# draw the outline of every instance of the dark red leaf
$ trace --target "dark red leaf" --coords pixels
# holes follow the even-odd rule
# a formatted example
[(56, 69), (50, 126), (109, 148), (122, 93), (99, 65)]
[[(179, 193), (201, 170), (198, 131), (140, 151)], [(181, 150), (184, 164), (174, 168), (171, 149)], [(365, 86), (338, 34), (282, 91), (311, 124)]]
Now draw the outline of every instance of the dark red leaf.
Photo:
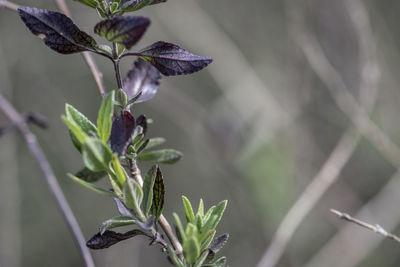
[(88, 248), (95, 249), (104, 249), (124, 240), (131, 238), (138, 235), (143, 235), (148, 237), (151, 238), (151, 236), (140, 230), (136, 229), (125, 233), (120, 233), (112, 231), (106, 230), (101, 236), (100, 232), (95, 235), (89, 240), (88, 240), (86, 244)]
[(99, 35), (106, 38), (109, 41), (118, 43), (124, 45), (128, 50), (139, 41), (145, 32), (147, 28), (150, 24), (150, 20), (148, 18), (140, 16), (126, 16), (124, 17), (116, 17), (109, 19), (104, 20), (97, 23), (94, 29), (94, 32)]
[(176, 45), (167, 42), (159, 41), (135, 54), (137, 55), (154, 66), (163, 74), (167, 76), (172, 75), (177, 75), (188, 74), (199, 71), (205, 67), (212, 62), (212, 58), (206, 57), (202, 57), (191, 53)]
[(81, 30), (65, 15), (57, 12), (28, 7), (20, 7), (18, 10), (20, 17), (32, 33), (43, 39), (46, 45), (57, 52), (64, 54), (68, 54), (86, 51), (96, 51), (96, 41), (90, 36)]
[(111, 133), (110, 138), (111, 148), (114, 153), (118, 153), (119, 156), (123, 155), (128, 147), (132, 139), (132, 135), (136, 126), (136, 123), (134, 118), (129, 111), (122, 111), (120, 116), (116, 117), (112, 125)]
[(141, 96), (134, 102), (144, 102), (149, 100), (153, 98), (157, 92), (160, 83), (161, 75), (159, 71), (149, 63), (139, 58), (134, 64), (133, 68), (128, 72), (127, 76), (124, 81), (123, 85), (123, 89), (127, 95), (129, 100), (135, 96), (140, 92), (142, 92)]

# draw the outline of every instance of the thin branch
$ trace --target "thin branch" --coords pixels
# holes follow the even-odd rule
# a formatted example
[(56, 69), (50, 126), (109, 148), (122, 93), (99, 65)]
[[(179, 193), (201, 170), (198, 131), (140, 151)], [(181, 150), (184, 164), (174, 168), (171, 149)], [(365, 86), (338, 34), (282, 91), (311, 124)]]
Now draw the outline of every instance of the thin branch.
[[(98, 88), (99, 92), (102, 97), (104, 96), (106, 91), (103, 79), (103, 75), (101, 71), (99, 69), (92, 55), (88, 52), (84, 52), (83, 51), (82, 56), (87, 64), (93, 76)], [(69, 9), (64, 0), (55, 0), (56, 3), (60, 10), (66, 15), (71, 18), (72, 18), (71, 11), (70, 13)]]
[(59, 207), (71, 231), (74, 236), (87, 267), (94, 267), (94, 262), (88, 249), (83, 235), (75, 217), (67, 201), (47, 160), (42, 150), (38, 144), (35, 136), (29, 129), (24, 119), (6, 99), (0, 93), (0, 108), (7, 117), (18, 127), (26, 142), (29, 149), (35, 158), (41, 169), (45, 177), (51, 191), (56, 200)]
[(5, 0), (0, 0), (0, 8), (2, 7), (15, 11), (17, 11), (19, 7), (18, 5)]
[(400, 165), (400, 150), (396, 144), (370, 119), (366, 111), (348, 90), (342, 78), (326, 57), (320, 45), (314, 36), (310, 34), (307, 30), (298, 30), (296, 36), (297, 42), (303, 51), (311, 67), (318, 76), (326, 85), (331, 95), (338, 106), (350, 119), (360, 132), (363, 135), (374, 145), (377, 150), (381, 152), (384, 157), (394, 166), (399, 167)]
[[(295, 232), (305, 218), (319, 201), (332, 184), (339, 178), (340, 173), (350, 158), (360, 140), (360, 136), (354, 126), (350, 126), (342, 136), (339, 142), (318, 173), (312, 180), (285, 216), (257, 267), (270, 267), (274, 266), (278, 263)], [(379, 72), (377, 71), (379, 68), (376, 57), (376, 45), (371, 31), (368, 14), (365, 9), (361, 6), (356, 18), (354, 12), (349, 11), (355, 29), (358, 36), (358, 41), (361, 52), (361, 66), (360, 97), (362, 105), (367, 111), (371, 110), (376, 99), (376, 95), (378, 90)], [(291, 10), (294, 21), (293, 25), (302, 25), (305, 23), (299, 18), (298, 9), (292, 7)], [(304, 29), (292, 29), (294, 33), (299, 34), (299, 31)]]
[(399, 243), (400, 243), (400, 237), (397, 236), (393, 234), (389, 233), (383, 228), (379, 225), (378, 224), (374, 225), (365, 222), (352, 217), (349, 214), (340, 212), (340, 211), (333, 209), (329, 210), (334, 214), (338, 216), (339, 218), (358, 225), (369, 230), (381, 235), (389, 239), (391, 239)]
[[(348, 267), (362, 266), (361, 262), (372, 252), (377, 249), (380, 243), (386, 240), (370, 233), (352, 224), (343, 224), (335, 235), (326, 243), (302, 266), (307, 267), (335, 266)], [(385, 229), (389, 232), (395, 231), (400, 221), (400, 216), (397, 205), (392, 204), (400, 202), (400, 195), (398, 192), (400, 185), (400, 171), (397, 171), (379, 191), (359, 209), (354, 213), (354, 217), (361, 218), (365, 221), (379, 221), (381, 225), (385, 225)], [(343, 203), (343, 207), (346, 208), (346, 203)], [(392, 245), (397, 247), (397, 243)]]

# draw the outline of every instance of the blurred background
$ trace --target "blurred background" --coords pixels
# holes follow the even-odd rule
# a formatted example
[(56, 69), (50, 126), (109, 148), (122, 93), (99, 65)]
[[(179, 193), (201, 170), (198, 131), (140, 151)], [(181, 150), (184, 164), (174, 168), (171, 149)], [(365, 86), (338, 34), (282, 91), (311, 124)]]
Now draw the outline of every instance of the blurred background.
[[(181, 195), (185, 195), (196, 204), (202, 197), (208, 207), (224, 199), (229, 199), (228, 209), (218, 229), (219, 233), (230, 233), (229, 243), (220, 253), (227, 256), (229, 266), (255, 266), (263, 259), (259, 267), (277, 266), (352, 267), (400, 266), (399, 244), (337, 218), (328, 210), (335, 208), (372, 223), (378, 223), (388, 231), (399, 233), (400, 176), (397, 172), (400, 160), (390, 153), (400, 144), (400, 127), (397, 121), (400, 110), (399, 74), (400, 1), (354, 0), (246, 0), (170, 0), (166, 3), (148, 7), (136, 13), (152, 18), (152, 24), (137, 48), (141, 48), (159, 40), (176, 43), (196, 54), (214, 57), (214, 62), (203, 71), (189, 76), (163, 78), (158, 95), (151, 101), (135, 106), (135, 115), (145, 114), (154, 120), (148, 135), (167, 137), (166, 147), (176, 148), (184, 153), (184, 159), (174, 166), (163, 166), (167, 194), (164, 213), (170, 221), (174, 210), (183, 215)], [(0, 9), (0, 90), (21, 112), (32, 111), (46, 115), (51, 127), (46, 131), (31, 126), (38, 139), (87, 238), (95, 234), (101, 222), (117, 214), (113, 201), (87, 190), (68, 179), (65, 173), (78, 171), (83, 165), (81, 158), (70, 142), (68, 132), (60, 119), (65, 103), (70, 103), (94, 121), (100, 100), (95, 82), (80, 55), (63, 56), (52, 51), (28, 31), (15, 12)], [(0, 138), (0, 266), (83, 266), (79, 253), (48, 189), (43, 176), (20, 135), (15, 131)], [(156, 246), (147, 247), (147, 240), (137, 237), (120, 243), (106, 250), (92, 251), (97, 266), (169, 266)], [(368, 111), (371, 119), (394, 144), (383, 147), (361, 129), (352, 126), (360, 117), (353, 105), (339, 106), (337, 95), (357, 98), (355, 104)], [(93, 25), (99, 20), (96, 13), (77, 2), (67, 0), (76, 24), (85, 31), (93, 35)], [(96, 56), (108, 89), (116, 89), (112, 65)], [(18, 0), (18, 4), (58, 10), (53, 0), (26, 1)], [(123, 61), (123, 74), (128, 71), (134, 60), (130, 58)], [(1, 114), (0, 125), (8, 124), (8, 120)], [(149, 165), (141, 164), (142, 171), (146, 171)]]

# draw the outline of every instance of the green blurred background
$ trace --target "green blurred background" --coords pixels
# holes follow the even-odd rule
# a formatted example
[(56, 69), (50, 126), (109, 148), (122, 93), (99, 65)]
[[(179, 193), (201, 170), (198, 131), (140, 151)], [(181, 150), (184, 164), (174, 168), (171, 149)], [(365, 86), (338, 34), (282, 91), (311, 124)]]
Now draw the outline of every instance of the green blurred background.
[[(136, 13), (152, 18), (152, 25), (137, 47), (141, 48), (159, 40), (176, 43), (197, 54), (214, 57), (214, 62), (205, 70), (190, 76), (164, 77), (158, 93), (154, 100), (136, 106), (135, 114), (145, 114), (154, 120), (148, 135), (167, 137), (167, 146), (184, 152), (185, 158), (174, 166), (163, 166), (167, 194), (164, 213), (169, 220), (173, 211), (183, 212), (180, 195), (184, 194), (195, 203), (202, 197), (207, 207), (224, 199), (229, 199), (228, 209), (218, 229), (220, 233), (228, 232), (232, 236), (221, 254), (227, 255), (229, 266), (256, 266), (284, 216), (327, 159), (350, 122), (333, 101), (326, 87), (310, 68), (291, 32), (293, 25), (292, 10), (305, 16), (327, 55), (354, 94), (358, 94), (361, 63), (359, 42), (344, 1), (353, 0), (246, 0), (170, 0), (164, 4), (150, 6)], [(0, 90), (21, 111), (35, 111), (49, 118), (50, 128), (44, 131), (32, 126), (78, 219), (86, 238), (93, 236), (102, 221), (117, 214), (113, 201), (84, 189), (67, 178), (66, 173), (78, 171), (83, 166), (81, 158), (70, 142), (68, 132), (60, 119), (65, 103), (70, 103), (94, 121), (101, 100), (88, 68), (79, 55), (64, 56), (50, 50), (36, 37), (29, 32), (14, 12), (0, 9)], [(345, 235), (337, 236), (339, 229), (350, 226), (328, 212), (332, 208), (355, 214), (367, 204), (365, 216), (395, 232), (400, 220), (400, 213), (396, 208), (400, 189), (399, 176), (393, 176), (397, 169), (366, 140), (362, 139), (336, 182), (322, 198), (296, 231), (278, 266), (351, 267), (400, 266), (399, 244), (354, 226)], [(0, 138), (0, 266), (83, 266), (78, 252), (37, 165), (20, 135), (14, 132)], [(400, 145), (400, 128), (397, 122), (400, 106), (399, 75), (400, 1), (364, 1), (371, 20), (372, 30), (377, 46), (376, 54), (381, 75), (376, 103), (372, 113), (373, 121)], [(122, 242), (106, 250), (92, 251), (97, 266), (169, 266), (155, 246), (149, 247), (141, 237)], [(95, 12), (77, 2), (66, 0), (78, 26), (92, 35), (93, 25), (99, 20)], [(116, 89), (112, 66), (105, 60), (96, 56), (108, 89)], [(54, 0), (21, 1), (17, 4), (57, 10)], [(132, 58), (123, 61), (123, 73), (127, 72), (132, 63)], [(0, 126), (9, 121), (0, 114)], [(142, 171), (149, 166), (142, 164)]]

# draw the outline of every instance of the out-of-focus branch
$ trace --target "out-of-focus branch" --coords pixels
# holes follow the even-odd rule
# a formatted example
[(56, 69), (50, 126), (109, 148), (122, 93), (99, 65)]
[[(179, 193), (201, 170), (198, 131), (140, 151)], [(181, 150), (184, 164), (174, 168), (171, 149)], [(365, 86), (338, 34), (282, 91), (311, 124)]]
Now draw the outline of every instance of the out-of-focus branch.
[(25, 120), (5, 98), (0, 93), (0, 108), (7, 117), (18, 127), (26, 142), (29, 149), (35, 158), (41, 169), (45, 177), (49, 187), (70, 229), (73, 234), (78, 245), (87, 267), (94, 267), (94, 263), (90, 253), (86, 246), (84, 237), (73, 213), (67, 202), (54, 174), (42, 150), (38, 144), (35, 137), (26, 124)]
[(341, 110), (346, 114), (362, 135), (366, 137), (387, 160), (390, 161), (393, 166), (400, 167), (400, 150), (396, 144), (370, 119), (366, 111), (348, 90), (342, 78), (326, 57), (320, 45), (314, 36), (305, 29), (298, 29), (295, 34), (296, 40), (304, 53), (311, 67), (318, 76), (326, 85), (334, 100)]
[(362, 227), (372, 231), (385, 237), (389, 239), (391, 239), (399, 243), (400, 243), (400, 237), (397, 236), (393, 234), (389, 233), (383, 228), (379, 225), (378, 224), (374, 225), (365, 222), (352, 217), (349, 214), (340, 212), (340, 211), (333, 209), (329, 210), (334, 214), (338, 216), (339, 218), (358, 225)]
[[(336, 266), (345, 267), (351, 267), (360, 266), (361, 262), (374, 250), (375, 250), (382, 241), (387, 240), (384, 238), (377, 238), (377, 236), (365, 231), (353, 224), (346, 224), (340, 228), (336, 234), (306, 263), (302, 266), (307, 267)], [(355, 217), (364, 219), (362, 221), (379, 221), (389, 233), (395, 230), (400, 221), (400, 216), (397, 205), (392, 204), (400, 202), (400, 195), (397, 190), (400, 186), (400, 172), (398, 171), (380, 190), (377, 194), (355, 213)]]
[[(92, 55), (88, 52), (83, 52), (82, 55), (91, 72), (96, 83), (99, 91), (102, 97), (104, 96), (106, 91), (103, 79), (103, 75), (101, 71), (99, 69)], [(72, 18), (72, 16), (66, 3), (64, 0), (55, 0), (56, 3), (59, 9), (66, 15), (71, 18)]]
[(0, 0), (0, 8), (2, 7), (7, 8), (14, 11), (17, 11), (19, 6), (18, 5), (5, 0)]
[[(100, 94), (102, 97), (104, 96), (106, 91), (103, 79), (103, 75), (101, 71), (99, 69), (92, 55), (88, 52), (83, 52), (82, 55), (91, 72), (93, 76), (97, 86)], [(64, 0), (55, 0), (56, 3), (59, 8), (63, 13), (69, 17), (72, 17), (67, 5), (66, 4)], [(10, 2), (5, 0), (0, 0), (0, 8), (3, 7), (7, 8), (14, 11), (18, 11), (19, 5)]]
[[(318, 173), (296, 201), (284, 218), (258, 265), (258, 267), (270, 267), (274, 266), (278, 263), (291, 239), (295, 232), (307, 215), (318, 202), (329, 188), (339, 177), (340, 173), (352, 155), (360, 139), (360, 135), (354, 126), (350, 126), (343, 135), (333, 151)], [(360, 96), (360, 100), (364, 108), (369, 111), (373, 107), (378, 89), (379, 73), (379, 68), (376, 57), (376, 46), (370, 26), (368, 14), (361, 3), (356, 3), (356, 7), (350, 6), (348, 10), (358, 37), (358, 44), (360, 48), (361, 67)], [(292, 19), (294, 19), (292, 33), (297, 34), (305, 29), (296, 27), (304, 24), (297, 9), (292, 7), (291, 12)], [(358, 12), (354, 12), (355, 7)], [(340, 75), (336, 73), (340, 79)]]

